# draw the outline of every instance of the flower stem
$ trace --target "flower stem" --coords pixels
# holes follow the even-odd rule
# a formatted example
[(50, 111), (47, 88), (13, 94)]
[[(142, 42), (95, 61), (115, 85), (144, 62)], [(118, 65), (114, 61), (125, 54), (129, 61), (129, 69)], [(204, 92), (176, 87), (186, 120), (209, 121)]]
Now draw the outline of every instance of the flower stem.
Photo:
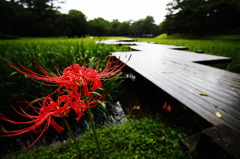
[(97, 147), (99, 155), (101, 156), (98, 156), (102, 159), (103, 159), (103, 155), (100, 147), (99, 141), (97, 136), (96, 129), (94, 122), (92, 113), (90, 108), (87, 109), (87, 110), (91, 125), (93, 132), (93, 133)]
[(64, 123), (64, 124), (66, 127), (69, 133), (69, 134), (73, 140), (79, 153), (81, 159), (85, 159), (80, 149), (80, 147), (77, 141), (77, 140), (74, 135), (70, 127), (68, 122), (64, 116), (62, 119)]
[[(99, 156), (100, 159), (104, 159), (103, 154), (101, 150), (99, 141), (97, 136), (96, 129), (93, 118), (93, 115), (90, 108), (87, 108), (87, 112), (90, 120), (90, 124), (92, 128), (94, 137), (98, 152)], [(85, 95), (83, 87), (80, 87), (81, 92), (85, 101), (85, 103), (88, 107), (89, 106), (89, 102), (87, 96)]]

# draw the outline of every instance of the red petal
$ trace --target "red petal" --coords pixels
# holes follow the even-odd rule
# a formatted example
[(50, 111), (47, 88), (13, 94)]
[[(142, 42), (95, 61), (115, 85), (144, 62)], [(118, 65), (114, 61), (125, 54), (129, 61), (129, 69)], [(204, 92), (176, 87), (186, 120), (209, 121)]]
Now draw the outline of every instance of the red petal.
[(50, 121), (51, 124), (59, 133), (65, 129), (58, 124), (56, 123), (58, 122), (54, 122), (56, 121), (51, 118)]

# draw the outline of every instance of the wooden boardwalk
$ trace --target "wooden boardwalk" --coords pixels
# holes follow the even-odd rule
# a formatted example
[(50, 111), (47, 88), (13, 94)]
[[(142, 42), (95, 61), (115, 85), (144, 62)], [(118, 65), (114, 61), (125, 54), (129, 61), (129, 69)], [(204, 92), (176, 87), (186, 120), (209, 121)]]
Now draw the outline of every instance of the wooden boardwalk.
[(116, 52), (112, 54), (123, 61), (126, 60), (125, 56), (131, 54), (132, 56), (130, 60), (127, 64), (128, 66), (146, 78), (160, 88), (208, 121), (214, 125), (224, 124), (240, 133), (240, 75), (235, 73), (215, 68), (200, 64), (201, 63), (228, 61), (232, 59), (224, 57), (181, 51), (181, 47), (176, 46), (153, 44), (154, 43), (136, 42), (122, 42), (114, 40), (103, 41), (101, 42), (108, 44), (125, 44), (132, 45), (131, 48), (137, 51), (123, 52)]

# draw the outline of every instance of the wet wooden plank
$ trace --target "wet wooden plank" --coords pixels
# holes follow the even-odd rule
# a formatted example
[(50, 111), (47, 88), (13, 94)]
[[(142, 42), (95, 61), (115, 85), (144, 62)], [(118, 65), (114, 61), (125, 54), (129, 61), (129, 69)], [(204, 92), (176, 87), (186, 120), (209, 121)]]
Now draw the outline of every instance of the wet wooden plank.
[[(119, 57), (124, 62), (126, 55), (132, 55), (131, 60), (126, 64), (131, 68), (146, 78), (160, 88), (194, 111), (208, 121), (214, 125), (224, 124), (239, 132), (240, 132), (240, 77), (238, 74), (200, 64), (200, 63), (204, 63), (228, 62), (232, 59), (225, 57), (195, 53), (173, 49), (179, 47), (179, 46), (162, 45), (150, 43), (128, 42), (121, 42), (122, 44), (126, 43), (129, 45), (134, 44), (131, 48), (139, 51), (123, 52), (119, 52), (113, 53), (113, 56)], [(217, 116), (219, 113), (221, 117)]]

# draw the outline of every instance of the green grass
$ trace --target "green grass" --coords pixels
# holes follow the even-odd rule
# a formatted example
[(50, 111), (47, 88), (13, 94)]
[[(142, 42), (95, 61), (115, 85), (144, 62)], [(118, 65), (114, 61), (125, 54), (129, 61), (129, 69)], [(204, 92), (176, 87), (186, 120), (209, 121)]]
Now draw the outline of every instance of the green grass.
[[(167, 158), (171, 159), (180, 158), (192, 158), (192, 154), (184, 150), (180, 145), (180, 139), (184, 138), (188, 132), (183, 129), (178, 127), (170, 121), (159, 117), (152, 118), (132, 119), (125, 124), (113, 127), (108, 127), (98, 131), (100, 137), (100, 141), (106, 158), (161, 158)], [(94, 67), (100, 58), (101, 69), (105, 67), (109, 53), (117, 51), (128, 51), (128, 47), (122, 47), (111, 45), (95, 44), (94, 40), (111, 39), (116, 37), (94, 38), (76, 38), (71, 39), (65, 38), (26, 38), (14, 40), (0, 40), (0, 59), (9, 61), (15, 64), (19, 62), (33, 69), (31, 61), (34, 57), (48, 71), (56, 73), (53, 66), (56, 65), (60, 68), (64, 68), (68, 65), (74, 63), (82, 64)], [(0, 106), (0, 111), (4, 112), (13, 117), (12, 112), (8, 111), (10, 101), (40, 97), (44, 94), (50, 92), (49, 88), (36, 84), (22, 75), (16, 72), (4, 63), (1, 63), (0, 92), (1, 99)], [(137, 40), (142, 41), (156, 42), (163, 44), (187, 46), (191, 51), (202, 50), (206, 53), (229, 57), (233, 57), (233, 63), (226, 65), (220, 65), (231, 71), (238, 72), (240, 67), (240, 50), (239, 41), (235, 40), (223, 40), (216, 36), (214, 40), (206, 39), (195, 40), (193, 39), (174, 39), (163, 37), (155, 38), (142, 38)], [(23, 153), (16, 155), (4, 157), (6, 158), (24, 158), (29, 159), (34, 158), (77, 158), (77, 152), (73, 144), (70, 140), (50, 147), (43, 147), (36, 150)], [(96, 148), (91, 133), (86, 133), (79, 140), (83, 151), (87, 158), (97, 158)], [(107, 90), (111, 92), (112, 98), (116, 98), (116, 95), (122, 91), (121, 82), (117, 79), (104, 84)]]
[[(144, 159), (148, 158), (167, 159), (171, 159), (182, 158), (187, 159), (193, 157), (193, 154), (185, 150), (181, 145), (180, 140), (184, 137), (186, 137), (186, 133), (180, 128), (175, 126), (169, 121), (164, 120), (159, 117), (153, 116), (155, 117), (145, 117), (141, 119), (132, 119), (128, 120), (125, 124), (113, 127), (108, 127), (98, 131), (99, 140), (101, 144), (102, 149), (106, 159), (130, 159), (139, 158)], [(2, 159), (38, 159), (36, 158), (47, 159), (49, 158), (54, 159), (59, 159), (63, 158), (66, 159), (77, 158), (77, 151), (72, 141), (68, 140), (68, 141), (62, 144), (58, 144), (54, 146), (48, 147), (43, 147), (36, 150), (21, 153), (21, 154), (9, 156), (4, 156), (6, 157)], [(97, 150), (95, 144), (93, 140), (93, 135), (89, 132), (78, 139), (81, 146), (81, 149), (87, 159), (98, 159)]]
[(155, 38), (141, 38), (137, 40), (140, 41), (155, 42), (160, 44), (175, 45), (184, 46), (189, 48), (189, 51), (196, 52), (194, 51), (200, 50), (204, 51), (205, 54), (209, 54), (228, 57), (232, 58), (232, 62), (230, 63), (223, 64), (213, 65), (222, 69), (228, 70), (234, 72), (240, 73), (240, 40), (239, 36), (222, 36), (218, 35), (205, 37), (201, 37), (201, 39), (193, 39), (199, 36), (193, 35), (185, 35), (177, 34), (169, 36), (165, 35), (167, 34), (163, 34)]
[[(54, 66), (58, 66), (62, 70), (66, 67), (74, 63), (76, 63), (90, 67), (96, 68), (97, 64), (100, 63), (100, 70), (104, 68), (107, 62), (110, 52), (121, 51), (125, 51), (130, 50), (126, 47), (121, 47), (113, 45), (96, 44), (94, 41), (103, 39), (105, 38), (97, 38), (95, 37), (91, 38), (80, 38), (76, 39), (54, 38), (26, 38), (15, 40), (0, 40), (0, 60), (6, 60), (11, 62), (12, 64), (17, 65), (18, 62), (36, 71), (36, 69), (31, 62), (33, 58), (48, 71), (57, 74)], [(44, 93), (50, 92), (49, 88), (41, 86), (26, 78), (22, 75), (7, 65), (7, 64), (3, 62), (0, 64), (1, 70), (0, 98), (1, 100), (0, 105), (9, 104), (9, 101), (15, 100), (19, 100), (27, 98), (33, 98), (38, 97)], [(16, 87), (18, 91), (16, 93)], [(112, 87), (108, 87), (109, 89)]]
[(165, 34), (161, 34), (158, 36), (154, 38), (157, 39), (203, 39), (220, 40), (240, 40), (240, 35), (232, 35), (228, 34), (222, 35), (212, 35), (196, 34), (182, 34), (176, 33), (174, 34), (169, 35)]
[[(99, 64), (99, 71), (105, 68), (110, 52), (121, 51), (125, 51), (130, 50), (126, 47), (122, 47), (113, 45), (96, 44), (94, 41), (103, 39), (105, 38), (98, 38), (95, 37), (91, 38), (80, 38), (76, 39), (54, 38), (26, 38), (14, 40), (0, 40), (0, 60), (2, 60), (0, 65), (1, 69), (0, 84), (0, 112), (12, 120), (17, 121), (25, 120), (11, 108), (11, 104), (15, 107), (21, 106), (24, 110), (28, 111), (29, 107), (26, 103), (21, 103), (16, 101), (32, 101), (38, 98), (45, 96), (54, 91), (56, 87), (45, 86), (31, 80), (7, 65), (3, 60), (9, 61), (16, 66), (18, 62), (37, 72), (38, 71), (31, 62), (33, 58), (49, 72), (58, 75), (54, 66), (58, 67), (62, 70), (71, 64), (76, 63), (89, 67), (96, 68)], [(116, 102), (116, 97), (123, 90), (121, 89), (122, 76), (108, 81), (103, 82), (103, 89), (99, 89), (99, 93), (108, 93), (106, 100), (97, 107), (92, 108), (94, 113), (99, 115), (96, 122), (106, 123), (111, 122), (113, 112), (114, 114), (113, 106)], [(21, 124), (18, 128), (17, 125), (12, 125), (1, 120), (0, 121), (0, 125), (1, 129), (21, 129)], [(17, 143), (15, 147), (18, 147)]]

